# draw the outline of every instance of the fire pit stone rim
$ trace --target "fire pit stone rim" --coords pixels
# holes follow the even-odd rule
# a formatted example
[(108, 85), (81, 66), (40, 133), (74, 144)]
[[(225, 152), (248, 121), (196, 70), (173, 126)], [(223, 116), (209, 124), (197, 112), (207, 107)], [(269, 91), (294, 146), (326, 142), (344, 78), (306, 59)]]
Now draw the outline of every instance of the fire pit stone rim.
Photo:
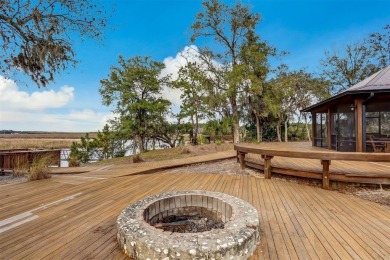
[[(213, 255), (217, 259), (228, 259), (233, 256), (236, 259), (245, 259), (251, 255), (256, 248), (259, 241), (260, 231), (259, 224), (259, 219), (257, 211), (252, 205), (238, 198), (222, 193), (199, 190), (193, 190), (191, 191), (176, 191), (153, 195), (138, 201), (122, 211), (118, 218), (117, 223), (118, 232), (117, 237), (119, 244), (126, 254), (134, 258), (143, 259), (151, 258), (166, 259), (200, 258)], [(225, 223), (225, 228), (198, 233), (174, 233), (161, 231), (150, 225), (144, 220), (143, 211), (150, 205), (156, 201), (182, 195), (199, 195), (212, 197), (227, 202), (232, 208), (232, 216), (230, 220)]]

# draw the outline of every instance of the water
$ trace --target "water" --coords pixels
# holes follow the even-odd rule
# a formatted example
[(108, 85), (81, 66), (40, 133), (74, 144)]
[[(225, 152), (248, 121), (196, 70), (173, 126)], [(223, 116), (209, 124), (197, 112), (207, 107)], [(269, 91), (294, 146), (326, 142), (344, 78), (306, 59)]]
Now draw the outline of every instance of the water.
[[(61, 159), (60, 163), (61, 167), (69, 167), (69, 163), (67, 159), (69, 158), (70, 150), (71, 149), (67, 148), (65, 149), (61, 149)], [(164, 143), (157, 141), (156, 140), (154, 148), (153, 146), (153, 142), (151, 141), (150, 140), (147, 144), (147, 149), (149, 150), (153, 150), (153, 148), (156, 150), (170, 148), (170, 146)], [(129, 156), (133, 155), (134, 150), (129, 148), (132, 147), (132, 141), (128, 141), (125, 145), (127, 148), (125, 155), (125, 156)], [(95, 162), (99, 159), (97, 158), (90, 158), (92, 159), (88, 162)], [(139, 149), (136, 149), (135, 153), (139, 153)], [(178, 144), (179, 143), (175, 144), (178, 145)]]
[(67, 159), (68, 159), (70, 153), (70, 149), (61, 149), (60, 167), (69, 167), (69, 163)]

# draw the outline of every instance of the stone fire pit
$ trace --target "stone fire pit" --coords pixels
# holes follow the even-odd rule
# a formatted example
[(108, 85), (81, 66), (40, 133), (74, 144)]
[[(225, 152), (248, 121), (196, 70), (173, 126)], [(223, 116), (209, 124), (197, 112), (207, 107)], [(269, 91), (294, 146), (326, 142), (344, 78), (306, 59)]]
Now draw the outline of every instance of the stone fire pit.
[[(138, 201), (122, 211), (118, 218), (117, 223), (118, 232), (117, 237), (120, 246), (128, 256), (138, 259), (247, 259), (255, 250), (259, 242), (259, 218), (256, 209), (248, 203), (238, 198), (226, 194), (206, 191), (175, 191), (151, 196)], [(206, 232), (204, 228), (212, 229)], [(196, 232), (199, 230), (204, 232)]]

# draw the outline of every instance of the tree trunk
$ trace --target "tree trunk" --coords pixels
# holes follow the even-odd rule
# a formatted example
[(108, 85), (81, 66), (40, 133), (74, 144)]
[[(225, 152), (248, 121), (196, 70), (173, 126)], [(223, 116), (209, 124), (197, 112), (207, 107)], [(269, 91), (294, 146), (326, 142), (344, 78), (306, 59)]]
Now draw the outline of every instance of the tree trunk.
[(137, 138), (138, 140), (137, 141), (140, 152), (140, 153), (144, 152), (144, 144), (143, 139), (142, 137), (138, 135)]
[(256, 114), (255, 113), (256, 122), (257, 138), (257, 142), (259, 142), (259, 144), (262, 140), (262, 136), (260, 124), (260, 120), (258, 115)]
[(240, 139), (240, 129), (239, 120), (238, 109), (235, 97), (234, 97), (230, 99), (232, 100), (231, 101), (233, 116), (233, 142), (235, 143), (239, 143)]
[(195, 145), (199, 144), (198, 143), (198, 130), (199, 124), (198, 120), (199, 121), (198, 115), (199, 114), (195, 113), (195, 125), (194, 138), (193, 136)]
[(260, 125), (260, 130), (259, 128), (260, 132), (260, 142), (264, 141), (263, 140), (262, 138), (263, 130), (263, 125)]
[(278, 118), (276, 130), (277, 132), (277, 138), (279, 142), (282, 142), (281, 137), (281, 120), (282, 119)]
[(140, 148), (141, 146), (140, 153), (141, 153), (145, 151), (146, 150), (145, 147), (145, 139), (142, 135), (141, 138), (141, 143)]
[(285, 132), (284, 130), (285, 134), (285, 138), (284, 136), (285, 142), (288, 142), (288, 120), (285, 120), (284, 124), (285, 126)]

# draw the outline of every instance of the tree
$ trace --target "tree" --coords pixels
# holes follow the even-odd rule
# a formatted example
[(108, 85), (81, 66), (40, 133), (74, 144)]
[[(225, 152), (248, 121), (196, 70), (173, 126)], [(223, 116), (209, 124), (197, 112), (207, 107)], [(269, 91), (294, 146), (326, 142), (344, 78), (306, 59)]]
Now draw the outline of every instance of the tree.
[(102, 130), (103, 131), (98, 131), (97, 138), (90, 138), (88, 133), (83, 137), (81, 138), (80, 142), (73, 142), (70, 150), (69, 163), (73, 163), (76, 165), (87, 163), (91, 160), (101, 160), (124, 156), (126, 152), (125, 143), (122, 138), (117, 138), (118, 136), (111, 130), (109, 125), (107, 123)]
[(178, 143), (181, 144), (184, 142), (184, 134), (189, 133), (192, 128), (192, 125), (188, 123), (182, 123), (180, 116), (177, 117), (177, 121), (178, 122), (174, 123), (167, 122), (167, 120), (163, 120), (158, 126), (158, 127), (155, 132), (151, 137), (152, 138), (167, 144), (172, 148), (176, 146)]
[[(272, 90), (274, 97), (273, 99), (278, 106), (276, 115), (277, 117), (277, 133), (278, 141), (282, 141), (281, 134), (281, 126), (284, 121), (284, 139), (286, 143), (288, 140), (288, 124), (290, 120), (295, 119), (299, 122), (301, 116), (300, 111), (312, 103), (323, 99), (328, 96), (327, 91), (329, 84), (324, 78), (318, 78), (302, 69), (295, 71), (289, 71), (288, 66), (280, 66), (275, 79), (271, 80)], [(310, 140), (309, 130), (307, 126), (307, 116), (305, 113), (306, 132), (309, 140)]]
[(247, 104), (251, 113), (252, 113), (255, 118), (256, 134), (257, 138), (257, 142), (262, 142), (262, 127), (261, 122), (263, 118), (268, 117), (269, 113), (270, 113), (270, 109), (266, 100), (264, 97), (264, 94), (258, 94), (256, 95), (249, 95), (248, 97)]
[[(229, 102), (234, 122), (233, 127), (233, 135), (235, 143), (239, 142), (239, 131), (240, 127), (239, 122), (239, 105), (237, 102), (237, 97), (242, 89), (240, 84), (235, 77), (240, 71), (239, 65), (240, 61), (239, 57), (240, 51), (245, 42), (248, 35), (254, 35), (255, 28), (260, 19), (259, 15), (250, 12), (250, 8), (243, 6), (240, 2), (236, 2), (233, 6), (228, 6), (216, 0), (210, 0), (202, 3), (204, 7), (203, 11), (197, 14), (195, 23), (191, 27), (193, 32), (191, 39), (192, 42), (201, 37), (212, 37), (219, 46), (222, 51), (214, 55), (221, 63), (222, 68), (218, 70), (226, 72), (225, 76), (226, 84), (220, 86), (224, 92), (220, 94), (225, 95)], [(214, 69), (219, 67), (214, 67)]]
[(96, 139), (94, 138), (90, 138), (88, 133), (84, 136), (86, 137), (81, 137), (80, 142), (73, 142), (71, 146), (69, 158), (74, 163), (76, 162), (78, 166), (80, 163), (84, 164), (89, 162), (91, 158), (94, 158), (96, 154), (95, 155), (97, 147), (98, 148)]
[(204, 87), (209, 83), (205, 74), (205, 71), (201, 68), (199, 64), (195, 62), (188, 62), (185, 66), (180, 68), (179, 72), (178, 79), (172, 83), (172, 86), (181, 90), (182, 92), (181, 96), (182, 102), (180, 113), (180, 117), (184, 118), (189, 117), (191, 121), (192, 125), (193, 133), (193, 143), (197, 144), (198, 135), (199, 129), (199, 120), (205, 118), (205, 116), (209, 114), (209, 112), (206, 100), (208, 87)]
[(328, 93), (336, 94), (341, 92), (363, 80), (369, 76), (383, 68), (388, 64), (390, 56), (389, 34), (390, 26), (388, 25), (383, 29), (388, 31), (384, 33), (379, 32), (371, 34), (369, 37), (351, 44), (347, 44), (342, 51), (333, 50), (332, 52), (328, 51), (325, 52), (325, 57), (321, 61), (321, 75), (332, 83)]
[(38, 0), (34, 1), (20, 0), (8, 1), (10, 0), (2, 0), (0, 3), (0, 45), (2, 50), (0, 53), (0, 68), (4, 74), (14, 73), (21, 70), (35, 82), (38, 87), (45, 86), (54, 79), (55, 74), (64, 70), (67, 66), (76, 64), (75, 55), (76, 54), (72, 45), (72, 37), (85, 39), (86, 38), (95, 38), (100, 39), (102, 34), (102, 30), (106, 25), (106, 13), (103, 11), (104, 7), (87, 0)]
[(372, 33), (369, 35), (368, 42), (372, 51), (376, 54), (376, 58), (379, 65), (379, 66), (383, 68), (390, 64), (390, 24), (389, 24), (385, 26), (384, 25), (383, 32), (378, 32)]
[(248, 34), (247, 39), (240, 52), (240, 58), (242, 62), (239, 66), (241, 67), (241, 73), (237, 75), (237, 78), (242, 77), (242, 81), (247, 83), (244, 87), (244, 92), (247, 96), (244, 99), (244, 104), (248, 107), (250, 112), (254, 115), (258, 142), (262, 142), (262, 127), (261, 122), (263, 118), (268, 116), (271, 111), (275, 108), (275, 104), (269, 97), (269, 84), (267, 84), (266, 79), (267, 75), (272, 71), (269, 62), (269, 58), (277, 56), (284, 55), (284, 53), (279, 54), (276, 52), (276, 48), (272, 47), (265, 41), (260, 41), (258, 36), (250, 34)]
[(116, 108), (114, 112), (119, 115), (117, 124), (121, 131), (125, 131), (137, 146), (142, 153), (145, 150), (148, 139), (156, 135), (162, 122), (164, 122), (171, 103), (167, 100), (161, 97), (162, 86), (169, 81), (169, 76), (164, 77), (160, 77), (160, 73), (165, 67), (163, 63), (151, 60), (150, 57), (143, 57), (137, 56), (126, 60), (120, 56), (119, 59), (119, 67), (112, 66), (109, 78), (101, 80), (101, 87), (99, 90), (103, 99), (103, 104), (108, 106), (116, 103)]
[(228, 135), (231, 134), (231, 130), (233, 122), (232, 122), (231, 118), (227, 117), (222, 117), (224, 118), (210, 120), (204, 125), (204, 129), (203, 133), (209, 135), (214, 136), (216, 140), (218, 140), (222, 141), (224, 135)]
[(126, 152), (125, 144), (127, 140), (116, 134), (116, 132), (107, 124), (103, 127), (102, 131), (98, 131), (97, 137), (94, 139), (97, 148), (95, 153), (98, 160), (101, 160), (124, 156)]

